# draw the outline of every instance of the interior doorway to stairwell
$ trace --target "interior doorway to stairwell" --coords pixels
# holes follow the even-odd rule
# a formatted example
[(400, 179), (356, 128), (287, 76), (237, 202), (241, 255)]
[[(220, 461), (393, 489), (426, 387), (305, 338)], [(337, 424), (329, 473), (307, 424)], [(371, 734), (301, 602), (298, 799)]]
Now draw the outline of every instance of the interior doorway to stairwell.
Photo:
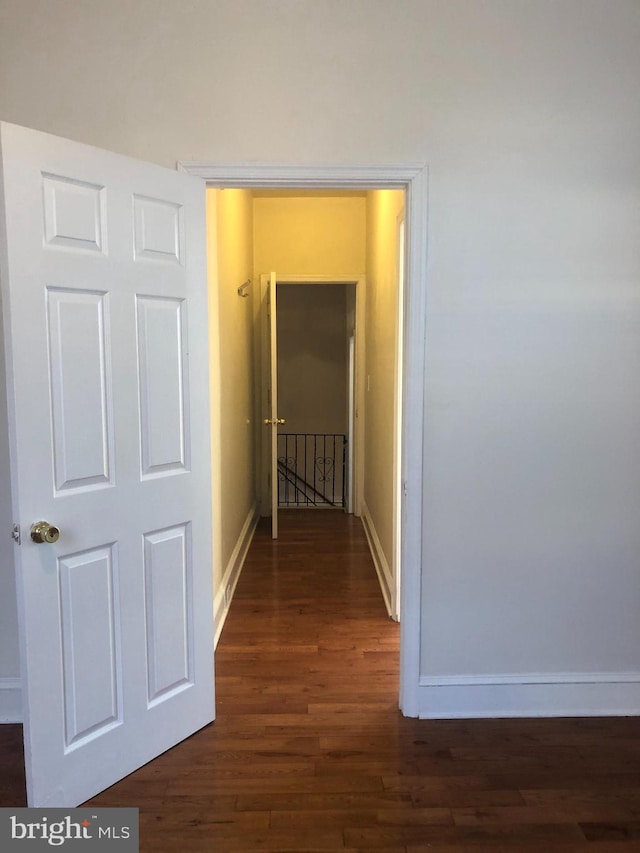
[[(401, 236), (406, 194), (401, 188), (368, 190), (271, 188), (267, 190), (229, 187), (217, 194), (220, 289), (228, 300), (238, 254), (243, 262), (251, 255), (251, 283), (248, 290), (254, 318), (254, 417), (257, 488), (261, 515), (271, 517), (272, 537), (278, 539), (278, 514), (285, 508), (304, 507), (327, 511), (350, 509), (362, 519), (387, 610), (394, 619), (400, 618), (400, 506), (400, 464), (402, 425), (402, 358), (400, 346), (403, 314)], [(222, 416), (225, 420), (239, 386), (229, 387), (227, 373), (238, 370), (239, 352), (232, 366), (227, 351), (234, 345), (227, 325), (237, 319), (233, 305), (226, 309), (221, 350), (223, 382)], [(236, 214), (239, 203), (250, 210), (250, 225)], [(349, 381), (349, 350), (352, 354), (351, 387)], [(239, 241), (240, 233), (249, 230), (247, 238)], [(225, 451), (234, 452), (229, 440)]]
[[(362, 372), (364, 324), (362, 314), (364, 295), (364, 277), (345, 280), (332, 276), (310, 276), (303, 278), (273, 275), (261, 277), (262, 298), (262, 371), (261, 406), (267, 422), (272, 409), (277, 422), (276, 451), (273, 459), (270, 430), (262, 434), (262, 514), (268, 515), (285, 509), (330, 509), (361, 515), (360, 502), (355, 497), (362, 487), (363, 436), (358, 434), (364, 408), (357, 400), (362, 382), (357, 382), (356, 362)], [(268, 303), (264, 291), (272, 277), (277, 297)], [(271, 305), (276, 312), (275, 335), (269, 333)], [(276, 478), (277, 489), (271, 489), (271, 477)]]
[[(394, 589), (388, 591), (389, 602), (401, 616), (400, 689), (400, 708), (407, 715), (416, 715), (419, 706), (420, 570), (422, 555), (422, 446), (424, 431), (424, 343), (425, 337), (427, 172), (423, 165), (366, 167), (223, 165), (212, 163), (181, 164), (181, 169), (206, 179), (209, 187), (222, 189), (236, 187), (260, 193), (272, 193), (322, 190), (328, 194), (358, 191), (368, 194), (384, 190), (401, 190), (404, 196), (406, 219), (406, 295), (403, 301), (404, 341), (401, 353), (395, 352), (391, 357), (381, 358), (382, 338), (374, 336), (368, 356), (371, 360), (362, 379), (368, 394), (380, 391), (380, 377), (403, 375), (397, 396), (388, 396), (382, 420), (374, 419), (373, 424), (391, 421), (393, 430), (399, 431), (397, 446), (402, 446), (402, 463), (395, 479), (396, 487), (393, 492), (397, 510), (404, 501), (396, 549), (391, 546), (391, 564), (396, 563), (387, 578), (393, 583), (392, 573), (404, 574), (402, 602)], [(394, 415), (397, 398), (402, 400), (403, 411), (411, 411), (411, 417), (395, 420)], [(371, 503), (376, 504), (378, 481), (368, 472), (367, 481), (371, 489)], [(273, 265), (261, 264), (254, 255), (254, 274), (258, 276)], [(373, 443), (373, 456), (381, 458), (376, 451), (376, 429), (372, 426), (368, 437)], [(400, 512), (387, 516), (387, 523), (392, 527)], [(372, 234), (367, 223), (367, 243), (373, 245)], [(383, 253), (377, 252), (371, 261), (379, 264)], [(362, 515), (366, 525), (367, 510), (372, 507), (364, 506)], [(369, 370), (370, 363), (384, 367)], [(378, 303), (383, 314), (386, 308)]]
[(276, 290), (277, 318), (277, 375), (278, 407), (284, 422), (277, 425), (278, 510), (306, 508), (330, 509), (353, 513), (353, 456), (355, 416), (355, 384), (356, 282), (297, 282), (279, 281)]

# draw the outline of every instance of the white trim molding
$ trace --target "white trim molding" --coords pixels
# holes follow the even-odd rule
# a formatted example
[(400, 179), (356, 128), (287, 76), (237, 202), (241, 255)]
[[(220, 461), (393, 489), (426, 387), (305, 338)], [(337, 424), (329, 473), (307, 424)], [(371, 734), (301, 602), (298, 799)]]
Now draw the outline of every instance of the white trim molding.
[(377, 531), (366, 502), (362, 500), (362, 520), (364, 529), (373, 561), (379, 581), (383, 597), (388, 614), (393, 618), (392, 605), (393, 576), (378, 536)]
[(425, 719), (535, 717), (634, 716), (640, 714), (640, 672), (534, 673), (484, 675), (420, 676), (420, 702), (419, 717)]
[(214, 648), (217, 646), (229, 609), (241, 571), (259, 519), (257, 503), (254, 503), (245, 521), (229, 561), (224, 571), (221, 583), (214, 596)]
[(404, 715), (416, 717), (420, 710), (420, 658), (422, 561), (424, 403), (427, 293), (428, 208), (428, 176), (426, 163), (364, 165), (360, 164), (301, 164), (188, 162), (177, 163), (179, 170), (200, 177), (215, 187), (306, 189), (403, 189), (406, 193), (406, 286), (403, 310), (405, 331), (403, 345), (404, 372), (402, 397), (403, 409), (402, 452), (401, 591), (400, 614), (401, 625), (399, 706)]
[(310, 164), (238, 163), (219, 163), (207, 161), (178, 161), (177, 170), (202, 178), (216, 187), (251, 188), (352, 189), (357, 190), (395, 188), (405, 189), (426, 167), (426, 163), (353, 165), (343, 164)]
[(22, 706), (21, 695), (22, 687), (20, 678), (12, 677), (0, 677), (0, 724), (5, 723), (22, 723)]

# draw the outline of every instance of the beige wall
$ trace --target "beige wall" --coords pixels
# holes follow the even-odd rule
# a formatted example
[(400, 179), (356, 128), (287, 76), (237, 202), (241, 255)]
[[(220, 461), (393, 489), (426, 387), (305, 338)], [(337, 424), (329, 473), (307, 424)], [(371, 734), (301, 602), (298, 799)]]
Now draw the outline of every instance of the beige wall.
[(637, 393), (640, 331), (640, 159), (640, 112), (638, 108), (640, 5), (636, 0), (310, 0), (195, 0), (187, 5), (171, 0), (3, 0), (0, 4), (0, 117), (172, 167), (179, 160), (306, 163), (429, 163), (429, 244), (426, 340), (424, 501), (420, 667), (425, 678), (540, 673), (640, 673), (637, 565), (640, 548), (640, 400)]
[(394, 560), (393, 548), (394, 488), (394, 408), (396, 385), (396, 356), (398, 313), (398, 229), (399, 217), (404, 205), (404, 193), (399, 190), (378, 190), (369, 193), (367, 203), (367, 243), (365, 349), (365, 454), (364, 503), (378, 536), (387, 565), (393, 572)]
[[(240, 298), (237, 288), (251, 276), (253, 252), (252, 237), (252, 200), (250, 191), (234, 189), (219, 190), (207, 189), (208, 205), (215, 205), (216, 223), (217, 265), (211, 267), (210, 296), (217, 311), (217, 318), (213, 317), (212, 329), (219, 329), (219, 350), (212, 353), (212, 369), (219, 377), (219, 405), (212, 418), (214, 440), (220, 442), (217, 449), (220, 477), (220, 557), (214, 577), (214, 592), (217, 590), (242, 530), (255, 502), (255, 468), (253, 386), (254, 375), (253, 348), (252, 288), (248, 290), (249, 298)], [(219, 356), (219, 367), (215, 364)]]
[(356, 276), (364, 272), (365, 257), (366, 198), (364, 193), (354, 194), (300, 193), (262, 194), (256, 191), (254, 199), (254, 267), (256, 275), (273, 271), (279, 275)]

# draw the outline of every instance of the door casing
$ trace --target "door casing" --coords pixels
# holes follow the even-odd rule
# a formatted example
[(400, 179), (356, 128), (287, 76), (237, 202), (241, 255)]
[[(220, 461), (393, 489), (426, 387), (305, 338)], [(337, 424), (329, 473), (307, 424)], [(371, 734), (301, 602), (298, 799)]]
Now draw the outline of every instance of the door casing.
[(401, 628), (399, 706), (405, 716), (418, 716), (420, 666), (423, 535), (424, 393), (426, 365), (427, 273), (428, 228), (428, 169), (425, 163), (397, 165), (313, 165), (238, 163), (218, 163), (214, 161), (184, 161), (177, 164), (180, 170), (205, 179), (209, 185), (220, 188), (278, 189), (405, 189), (405, 220), (406, 262), (403, 313), (403, 369), (402, 408), (406, 415), (402, 421), (401, 497), (400, 566), (401, 582), (400, 620)]

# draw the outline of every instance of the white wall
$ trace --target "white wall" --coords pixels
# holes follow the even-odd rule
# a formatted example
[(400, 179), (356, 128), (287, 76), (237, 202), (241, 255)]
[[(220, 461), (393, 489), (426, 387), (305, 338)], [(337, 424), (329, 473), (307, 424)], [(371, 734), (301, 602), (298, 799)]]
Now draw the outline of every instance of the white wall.
[[(423, 713), (639, 710), (640, 398), (637, 393), (640, 356), (640, 112), (638, 105), (640, 6), (636, 0), (328, 0), (222, 0), (181, 4), (168, 0), (56, 0), (4, 0), (0, 8), (0, 114), (3, 118), (172, 166), (178, 158), (339, 163), (428, 161), (430, 181), (422, 647)], [(562, 703), (525, 688), (473, 691), (483, 680), (574, 679), (576, 675), (623, 684), (563, 694)]]

